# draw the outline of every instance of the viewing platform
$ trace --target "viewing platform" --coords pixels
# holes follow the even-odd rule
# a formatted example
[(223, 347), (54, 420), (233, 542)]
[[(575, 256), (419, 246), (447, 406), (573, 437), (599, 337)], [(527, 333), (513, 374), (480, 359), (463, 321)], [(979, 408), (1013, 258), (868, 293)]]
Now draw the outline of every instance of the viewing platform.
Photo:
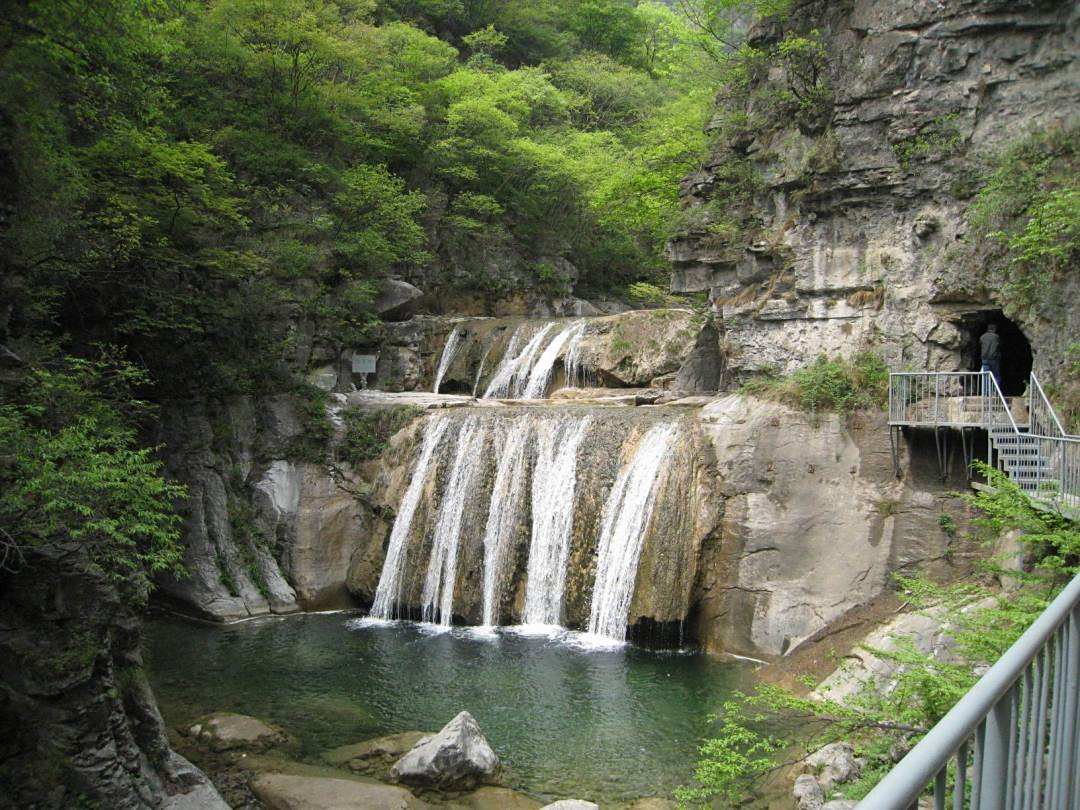
[(966, 467), (970, 470), (975, 455), (976, 439), (985, 434), (987, 464), (1003, 472), (1027, 494), (1042, 505), (1076, 514), (1080, 507), (1080, 437), (1066, 433), (1034, 373), (1030, 375), (1025, 396), (1005, 397), (993, 375), (988, 372), (896, 372), (889, 375), (889, 426), (894, 465), (899, 476), (900, 441), (904, 431), (910, 429), (932, 429), (934, 433), (940, 473), (947, 477), (950, 457), (948, 442), (950, 433), (959, 432)]

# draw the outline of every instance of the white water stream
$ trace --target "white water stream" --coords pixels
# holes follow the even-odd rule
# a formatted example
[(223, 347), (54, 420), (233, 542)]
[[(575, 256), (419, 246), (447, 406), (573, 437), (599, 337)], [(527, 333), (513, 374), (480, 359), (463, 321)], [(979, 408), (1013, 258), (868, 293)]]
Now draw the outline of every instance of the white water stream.
[(434, 471), (432, 461), (436, 450), (446, 432), (449, 422), (445, 417), (429, 418), (425, 429), (421, 452), (411, 479), (400, 504), (390, 535), (386, 557), (382, 570), (371, 612), (372, 616), (383, 619), (392, 619), (401, 599), (402, 578), (405, 570), (407, 543), (416, 509), (425, 483), (430, 471)]
[(457, 569), (457, 560), (466, 503), (478, 471), (482, 468), (482, 453), (488, 426), (477, 417), (469, 417), (459, 428), (456, 448), (445, 492), (442, 498), (436, 521), (431, 554), (422, 593), (423, 620), (447, 626), (451, 625), (454, 591)]
[(529, 372), (528, 379), (523, 392), (523, 397), (527, 399), (542, 398), (546, 396), (555, 363), (567, 342), (583, 334), (585, 326), (584, 322), (579, 321), (573, 323), (566, 327), (553, 338)]
[(678, 429), (672, 424), (659, 424), (650, 429), (641, 440), (633, 456), (621, 469), (605, 505), (598, 551), (597, 570), (592, 599), (589, 627), (590, 633), (620, 640), (625, 638), (630, 604), (633, 596), (639, 562), (646, 531), (656, 503), (659, 475), (673, 448)]
[(546, 420), (538, 428), (537, 456), (532, 483), (532, 534), (529, 554), (523, 623), (531, 625), (552, 625), (561, 623), (563, 597), (573, 524), (578, 450), (592, 421), (588, 416), (558, 420)]
[(457, 353), (460, 347), (464, 334), (464, 332), (460, 326), (455, 326), (448, 336), (439, 363), (434, 381), (433, 392), (438, 393), (444, 376)]
[(484, 626), (491, 626), (497, 624), (500, 596), (499, 587), (521, 513), (528, 463), (528, 444), (533, 431), (525, 419), (510, 421), (506, 428), (508, 435), (500, 438), (501, 451), (491, 496), (483, 542), (484, 550), (483, 594), (482, 612)]

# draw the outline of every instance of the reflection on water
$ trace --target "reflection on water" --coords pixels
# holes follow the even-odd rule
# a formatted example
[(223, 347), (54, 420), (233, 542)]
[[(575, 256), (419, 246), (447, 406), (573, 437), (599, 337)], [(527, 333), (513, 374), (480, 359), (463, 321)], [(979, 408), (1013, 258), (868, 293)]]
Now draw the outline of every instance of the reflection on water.
[(211, 710), (247, 713), (279, 724), (300, 741), (302, 756), (315, 758), (326, 749), (393, 732), (438, 729), (461, 709), (470, 710), (509, 771), (510, 785), (543, 798), (576, 797), (610, 801), (669, 794), (690, 776), (699, 739), (708, 731), (706, 716), (716, 709), (746, 670), (741, 665), (717, 662), (699, 654), (648, 651), (549, 628), (526, 633), (495, 628), (436, 628), (426, 625), (358, 619), (340, 613), (257, 620), (227, 627), (194, 626), (169, 620), (154, 621), (148, 628), (146, 657), (151, 679), (167, 722), (180, 726)]

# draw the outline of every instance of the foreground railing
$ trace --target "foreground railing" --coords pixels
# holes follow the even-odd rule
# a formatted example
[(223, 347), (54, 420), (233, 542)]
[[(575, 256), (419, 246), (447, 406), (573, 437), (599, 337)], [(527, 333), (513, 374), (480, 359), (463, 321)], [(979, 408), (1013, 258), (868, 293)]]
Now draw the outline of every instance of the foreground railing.
[(907, 810), (919, 807), (919, 797), (932, 785), (934, 810), (1045, 810), (1078, 810), (1080, 806), (1080, 620), (1080, 575), (1076, 576), (1021, 637), (858, 805), (859, 810)]

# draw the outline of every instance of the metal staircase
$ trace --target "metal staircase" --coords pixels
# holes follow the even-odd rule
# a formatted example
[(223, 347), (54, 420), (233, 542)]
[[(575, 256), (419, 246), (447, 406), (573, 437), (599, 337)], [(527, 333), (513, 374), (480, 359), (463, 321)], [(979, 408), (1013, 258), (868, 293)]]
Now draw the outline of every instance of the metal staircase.
[[(947, 472), (947, 431), (959, 429), (967, 462), (972, 460), (969, 448), (974, 448), (973, 430), (985, 430), (987, 435), (987, 463), (1003, 472), (1027, 494), (1040, 502), (1071, 513), (1080, 510), (1080, 437), (1066, 434), (1035, 373), (1031, 374), (1025, 398), (1005, 398), (991, 372), (907, 372), (890, 374), (889, 403), (889, 429), (897, 434), (906, 428), (934, 428), (943, 474)], [(894, 462), (898, 443), (894, 440)]]

